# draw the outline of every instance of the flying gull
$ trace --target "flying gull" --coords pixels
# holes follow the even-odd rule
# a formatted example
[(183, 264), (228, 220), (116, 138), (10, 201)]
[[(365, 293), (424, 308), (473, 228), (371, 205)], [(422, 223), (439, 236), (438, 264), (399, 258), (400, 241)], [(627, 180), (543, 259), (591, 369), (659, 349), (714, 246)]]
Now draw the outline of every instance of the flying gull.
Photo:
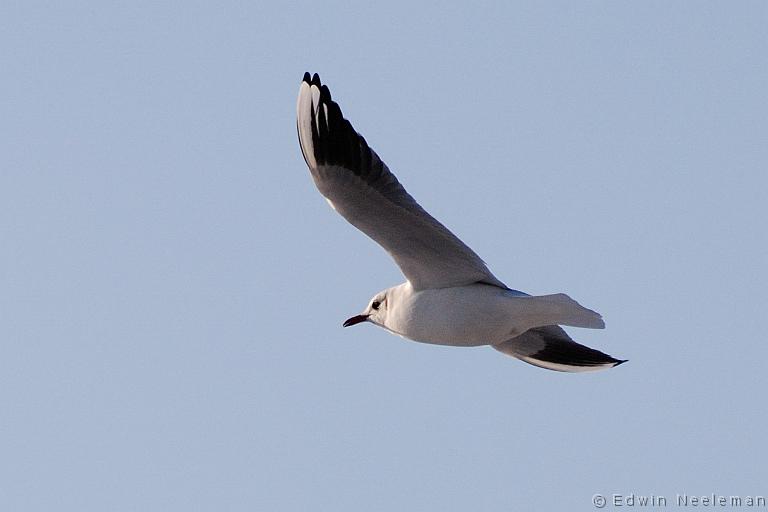
[(301, 150), (316, 186), (332, 207), (349, 222), (379, 244), (390, 254), (406, 277), (406, 282), (377, 293), (368, 303), (364, 311), (343, 322), (344, 328), (363, 322), (372, 323), (404, 338), (425, 343), (455, 346), (490, 346), (499, 351), (536, 366), (556, 371), (581, 372), (610, 368), (625, 362), (573, 341), (560, 325), (599, 329), (605, 327), (601, 315), (582, 306), (565, 294), (533, 296), (510, 288), (493, 275), (479, 256), (421, 207), (406, 191), (394, 175), (346, 119), (317, 74), (305, 73), (300, 87), (297, 104), (297, 128)]

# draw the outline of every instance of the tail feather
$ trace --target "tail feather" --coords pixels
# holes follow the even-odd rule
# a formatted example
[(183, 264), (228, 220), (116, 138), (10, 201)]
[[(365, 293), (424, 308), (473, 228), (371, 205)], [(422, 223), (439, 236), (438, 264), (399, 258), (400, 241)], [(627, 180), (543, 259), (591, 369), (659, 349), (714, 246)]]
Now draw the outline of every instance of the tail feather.
[(519, 336), (493, 346), (496, 350), (519, 359), (535, 366), (557, 371), (568, 372), (579, 372), (594, 371), (614, 367), (627, 361), (619, 360), (599, 351), (574, 342), (563, 329), (555, 325), (550, 325), (531, 329)]
[(581, 305), (576, 301), (564, 293), (532, 297), (537, 300), (549, 302), (560, 318), (552, 324), (559, 324), (576, 327), (599, 329), (605, 328), (605, 324), (600, 314)]

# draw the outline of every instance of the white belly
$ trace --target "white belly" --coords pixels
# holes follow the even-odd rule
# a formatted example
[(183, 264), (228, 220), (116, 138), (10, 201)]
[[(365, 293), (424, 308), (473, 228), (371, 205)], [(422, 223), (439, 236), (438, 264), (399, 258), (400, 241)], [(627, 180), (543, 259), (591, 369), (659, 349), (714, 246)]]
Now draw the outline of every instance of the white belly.
[(412, 340), (427, 343), (460, 346), (475, 346), (500, 343), (531, 328), (531, 306), (530, 297), (515, 294), (490, 285), (475, 284), (462, 287), (423, 290), (418, 292), (412, 292), (409, 287), (398, 299), (396, 308), (388, 315), (386, 328), (395, 333)]

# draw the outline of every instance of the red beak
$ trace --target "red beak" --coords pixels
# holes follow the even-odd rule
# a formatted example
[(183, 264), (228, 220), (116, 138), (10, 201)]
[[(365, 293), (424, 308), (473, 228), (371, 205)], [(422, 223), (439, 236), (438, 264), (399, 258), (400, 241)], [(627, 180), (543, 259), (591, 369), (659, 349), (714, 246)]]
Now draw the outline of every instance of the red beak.
[(357, 315), (348, 319), (343, 323), (343, 327), (347, 327), (363, 322), (367, 321), (368, 317), (368, 315)]

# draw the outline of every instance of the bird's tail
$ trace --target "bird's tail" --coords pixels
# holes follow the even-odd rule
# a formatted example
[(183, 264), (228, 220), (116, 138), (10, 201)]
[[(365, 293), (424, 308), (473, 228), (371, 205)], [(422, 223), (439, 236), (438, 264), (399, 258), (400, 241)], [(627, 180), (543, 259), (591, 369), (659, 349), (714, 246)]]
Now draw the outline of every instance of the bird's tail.
[(598, 329), (605, 329), (605, 324), (600, 314), (581, 305), (566, 294), (560, 293), (551, 295), (535, 296), (528, 296), (523, 299), (535, 303), (535, 307), (529, 308), (533, 320), (539, 322), (532, 325), (565, 325), (575, 327)]
[(496, 345), (492, 345), (496, 350), (519, 359), (535, 366), (557, 371), (568, 372), (579, 372), (594, 371), (610, 368), (626, 362), (626, 360), (619, 360), (599, 351), (574, 342), (563, 329), (555, 325), (532, 328), (521, 335)]

